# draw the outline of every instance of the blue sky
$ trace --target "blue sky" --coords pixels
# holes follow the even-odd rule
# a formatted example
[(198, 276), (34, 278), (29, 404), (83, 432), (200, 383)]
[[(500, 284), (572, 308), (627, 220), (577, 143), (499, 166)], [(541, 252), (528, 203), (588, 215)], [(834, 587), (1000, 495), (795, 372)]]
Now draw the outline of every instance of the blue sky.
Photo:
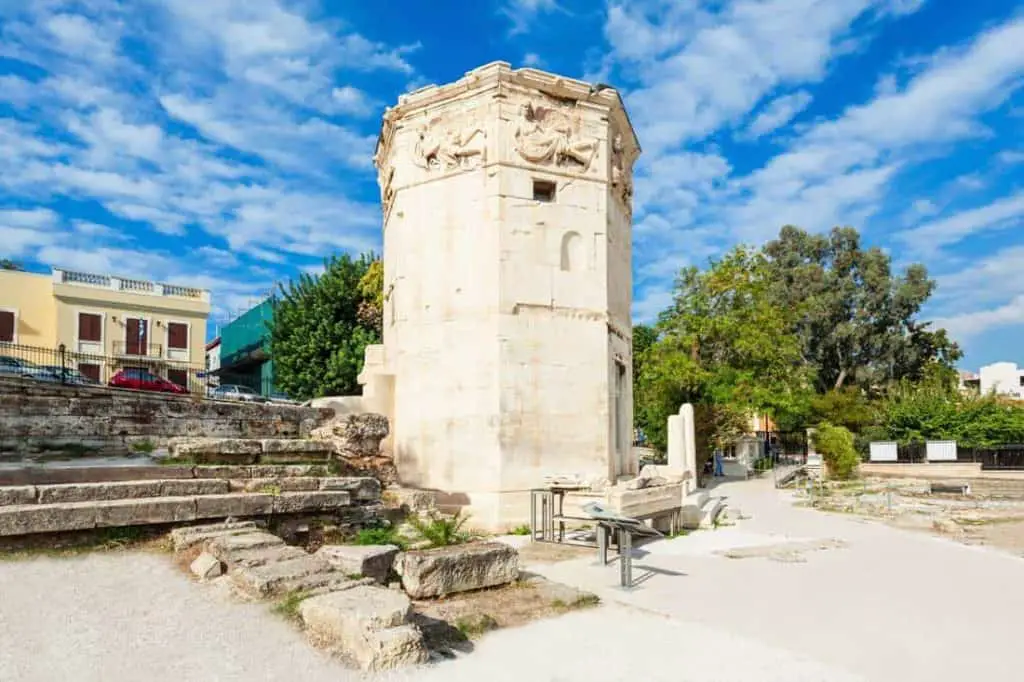
[(897, 264), (923, 261), (940, 284), (926, 315), (947, 327), (966, 349), (965, 368), (1005, 359), (1024, 364), (1024, 54), (1024, 15), (1012, 0), (403, 0), (78, 0), (0, 0), (0, 253), (41, 271), (48, 265), (147, 277), (210, 288), (219, 322), (300, 270), (315, 271), (326, 254), (379, 248), (380, 212), (371, 156), (383, 108), (408, 89), (453, 80), (482, 63), (503, 60), (613, 84), (622, 91), (645, 152), (637, 167), (634, 243), (635, 319), (648, 320), (668, 303), (673, 276), (682, 265), (701, 264), (738, 242), (762, 243), (787, 222), (817, 231), (848, 223), (891, 252)]

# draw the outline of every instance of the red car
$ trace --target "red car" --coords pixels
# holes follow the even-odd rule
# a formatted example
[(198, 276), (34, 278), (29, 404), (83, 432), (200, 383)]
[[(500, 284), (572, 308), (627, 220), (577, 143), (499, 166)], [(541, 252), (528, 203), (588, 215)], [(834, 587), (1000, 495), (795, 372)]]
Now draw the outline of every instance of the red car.
[(184, 394), (188, 393), (187, 389), (170, 381), (145, 370), (137, 368), (129, 368), (118, 371), (110, 380), (109, 385), (113, 387), (124, 388), (145, 391)]

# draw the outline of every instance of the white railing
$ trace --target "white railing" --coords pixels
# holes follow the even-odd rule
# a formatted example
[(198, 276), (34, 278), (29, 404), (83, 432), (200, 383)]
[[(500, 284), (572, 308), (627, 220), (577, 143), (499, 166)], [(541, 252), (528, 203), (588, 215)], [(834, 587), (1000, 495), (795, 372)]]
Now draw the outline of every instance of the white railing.
[(53, 269), (53, 282), (59, 284), (103, 288), (135, 294), (150, 295), (192, 299), (206, 302), (210, 300), (208, 291), (203, 289), (137, 279), (72, 271)]
[(119, 279), (120, 285), (120, 290), (136, 293), (153, 293), (156, 288), (153, 282), (143, 280), (127, 279)]
[(81, 284), (103, 287), (110, 287), (111, 279), (109, 276), (78, 272), (68, 271), (58, 271), (54, 270), (55, 274), (59, 273), (61, 276), (59, 281), (62, 283)]

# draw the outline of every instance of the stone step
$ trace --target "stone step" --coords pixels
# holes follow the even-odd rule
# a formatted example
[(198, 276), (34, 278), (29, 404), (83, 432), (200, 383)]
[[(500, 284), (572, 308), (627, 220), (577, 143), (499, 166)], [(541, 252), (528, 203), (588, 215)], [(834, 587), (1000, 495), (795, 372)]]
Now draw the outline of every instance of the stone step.
[(708, 529), (713, 528), (718, 517), (726, 506), (724, 499), (719, 497), (710, 497), (701, 508), (700, 521), (698, 527), (701, 529)]
[(11, 536), (129, 526), (179, 523), (208, 519), (262, 516), (273, 514), (311, 513), (340, 510), (351, 506), (353, 496), (347, 491), (317, 491), (313, 492), (286, 492), (275, 495), (256, 493), (243, 493), (143, 498), (45, 504), (17, 504), (0, 507), (0, 536)]
[(256, 566), (240, 566), (230, 573), (233, 588), (239, 593), (250, 598), (264, 599), (280, 596), (297, 591), (307, 592), (314, 591), (323, 592), (349, 589), (357, 585), (370, 584), (374, 582), (372, 578), (353, 578), (318, 557), (306, 554), (295, 558), (271, 562)]
[(203, 478), (248, 479), (295, 477), (325, 477), (331, 474), (325, 465), (309, 464), (275, 465), (202, 465), (190, 466), (147, 464), (135, 466), (32, 466), (0, 469), (0, 486), (50, 485), (62, 484), (155, 480)]
[[(272, 478), (202, 478), (51, 484), (16, 486), (0, 486), (0, 506), (35, 504), (47, 504), (146, 498), (221, 495), (231, 493), (260, 493), (274, 495), (287, 492), (346, 492), (359, 502), (376, 501), (380, 496), (380, 484), (375, 478), (361, 478), (286, 476)], [(331, 496), (310, 499), (309, 504), (315, 499), (332, 500)]]
[(170, 535), (175, 553), (183, 551), (212, 539), (229, 535), (247, 534), (262, 529), (260, 525), (252, 521), (232, 522), (206, 524), (176, 528), (171, 531)]

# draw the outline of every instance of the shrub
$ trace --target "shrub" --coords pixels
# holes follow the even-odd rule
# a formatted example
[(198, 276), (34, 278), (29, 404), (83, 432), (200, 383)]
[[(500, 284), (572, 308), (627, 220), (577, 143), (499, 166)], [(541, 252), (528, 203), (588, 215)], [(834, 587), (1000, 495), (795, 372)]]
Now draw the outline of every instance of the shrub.
[(846, 480), (855, 477), (861, 459), (855, 450), (853, 434), (847, 429), (824, 421), (817, 427), (813, 440), (816, 451), (820, 453), (828, 468), (829, 474), (832, 478)]
[(459, 544), (466, 542), (470, 539), (470, 535), (462, 530), (469, 517), (458, 512), (450, 517), (430, 517), (426, 518), (412, 517), (408, 520), (410, 524), (422, 538), (430, 543), (432, 547), (441, 547)]
[(388, 544), (397, 546), (404, 549), (407, 544), (406, 540), (397, 531), (395, 527), (391, 526), (378, 527), (361, 529), (356, 535), (352, 544), (361, 545), (384, 545)]

